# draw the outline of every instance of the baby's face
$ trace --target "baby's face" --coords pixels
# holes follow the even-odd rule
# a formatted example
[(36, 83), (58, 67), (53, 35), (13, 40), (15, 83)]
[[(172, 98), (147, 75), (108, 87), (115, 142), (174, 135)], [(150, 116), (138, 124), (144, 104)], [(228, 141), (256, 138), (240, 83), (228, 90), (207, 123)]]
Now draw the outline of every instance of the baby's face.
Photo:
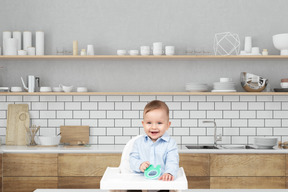
[(145, 133), (150, 137), (153, 142), (154, 142), (159, 138), (167, 131), (171, 124), (171, 123), (169, 120), (169, 118), (166, 113), (163, 109), (157, 109), (150, 111), (144, 115), (144, 119), (142, 122), (144, 129)]

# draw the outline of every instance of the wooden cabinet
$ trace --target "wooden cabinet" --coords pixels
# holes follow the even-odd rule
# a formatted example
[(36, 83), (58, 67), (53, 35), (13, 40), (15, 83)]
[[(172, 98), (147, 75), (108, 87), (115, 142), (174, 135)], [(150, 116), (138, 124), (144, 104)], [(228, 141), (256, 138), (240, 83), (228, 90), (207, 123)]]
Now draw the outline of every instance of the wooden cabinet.
[(179, 157), (180, 159), (179, 166), (184, 168), (188, 183), (188, 188), (191, 189), (207, 189), (210, 187), (209, 168), (209, 154), (180, 154)]
[(81, 189), (96, 188), (100, 188), (100, 181), (107, 167), (119, 167), (121, 159), (121, 154), (111, 154), (107, 153), (105, 154), (59, 154), (58, 160), (59, 174), (59, 188), (76, 188)]
[(286, 179), (285, 178), (286, 174), (285, 165), (286, 158), (284, 154), (210, 154), (210, 188), (224, 188), (259, 189), (272, 189), (274, 188), (281, 189), (285, 188)]

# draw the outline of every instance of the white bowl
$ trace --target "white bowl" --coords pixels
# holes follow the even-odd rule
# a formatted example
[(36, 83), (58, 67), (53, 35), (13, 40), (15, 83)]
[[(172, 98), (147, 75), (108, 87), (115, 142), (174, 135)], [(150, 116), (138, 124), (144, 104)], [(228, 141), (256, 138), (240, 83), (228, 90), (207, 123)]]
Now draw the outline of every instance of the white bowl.
[(255, 137), (254, 140), (254, 144), (259, 148), (272, 148), (276, 145), (277, 145), (278, 142), (278, 138), (270, 137)]
[(285, 34), (278, 34), (273, 36), (273, 43), (276, 49), (280, 50), (281, 52), (280, 56), (281, 55), (288, 55), (288, 33), (283, 33)]
[(59, 145), (61, 138), (61, 136), (39, 136), (38, 139), (40, 145)]

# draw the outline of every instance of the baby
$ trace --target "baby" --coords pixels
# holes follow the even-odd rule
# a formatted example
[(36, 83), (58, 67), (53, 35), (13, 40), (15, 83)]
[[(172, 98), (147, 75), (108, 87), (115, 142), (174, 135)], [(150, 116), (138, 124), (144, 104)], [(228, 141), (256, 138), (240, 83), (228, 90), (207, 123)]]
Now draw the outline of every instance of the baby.
[(175, 141), (169, 135), (166, 131), (168, 130), (171, 124), (169, 120), (169, 108), (163, 101), (155, 100), (150, 102), (146, 105), (144, 109), (142, 125), (143, 125), (146, 135), (135, 140), (133, 148), (130, 154), (130, 166), (133, 171), (138, 173), (143, 172), (148, 168), (150, 164), (155, 165), (161, 165), (161, 175), (158, 180), (168, 181), (172, 181), (176, 178), (179, 167), (179, 157), (177, 145)]

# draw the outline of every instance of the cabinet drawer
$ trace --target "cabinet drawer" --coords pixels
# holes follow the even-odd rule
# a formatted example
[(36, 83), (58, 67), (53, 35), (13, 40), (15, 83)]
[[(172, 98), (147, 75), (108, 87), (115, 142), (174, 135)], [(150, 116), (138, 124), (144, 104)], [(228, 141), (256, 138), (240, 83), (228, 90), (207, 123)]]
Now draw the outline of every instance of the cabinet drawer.
[(210, 180), (210, 188), (213, 189), (285, 189), (285, 177), (211, 177)]
[(111, 167), (116, 167), (120, 166), (121, 154), (59, 154), (58, 160), (59, 172), (59, 176), (102, 176), (108, 166)]
[(44, 176), (57, 176), (57, 154), (3, 154), (3, 175), (4, 177), (11, 176)]
[(58, 185), (58, 178), (56, 177), (4, 177), (3, 180), (3, 191), (6, 192), (32, 192), (38, 188), (45, 189), (57, 189)]
[(285, 154), (274, 154), (273, 155), (269, 154), (210, 154), (210, 176), (285, 176)]
[(187, 176), (188, 185), (188, 189), (209, 189), (210, 187), (210, 177), (195, 177)]
[(184, 169), (186, 176), (209, 176), (209, 154), (180, 154), (179, 157), (180, 159), (179, 166), (184, 168)]
[(63, 189), (100, 189), (100, 181), (102, 177), (59, 177), (58, 180), (58, 188)]

